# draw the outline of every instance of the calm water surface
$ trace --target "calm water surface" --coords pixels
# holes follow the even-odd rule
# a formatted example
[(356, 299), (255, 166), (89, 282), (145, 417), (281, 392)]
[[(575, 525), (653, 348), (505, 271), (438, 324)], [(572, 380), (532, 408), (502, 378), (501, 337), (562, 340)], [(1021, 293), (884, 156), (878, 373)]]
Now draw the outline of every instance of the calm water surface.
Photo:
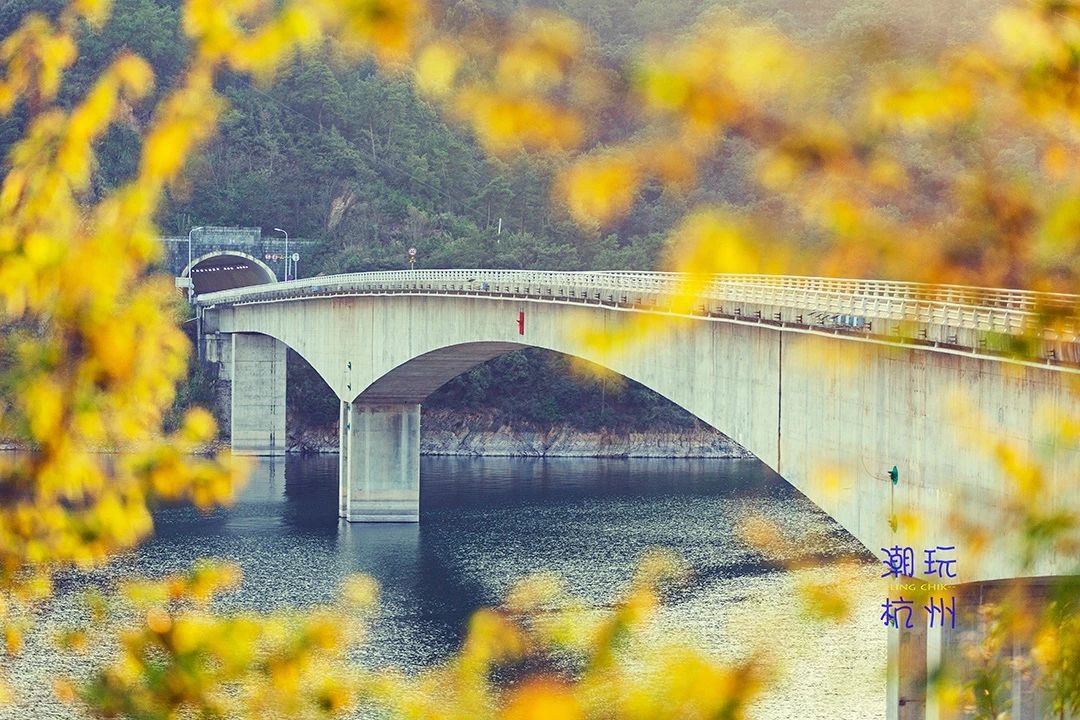
[[(6, 675), (20, 694), (20, 705), (0, 710), (2, 717), (78, 717), (74, 711), (52, 702), (47, 677), (59, 671), (79, 674), (81, 660), (56, 657), (47, 640), (56, 629), (79, 614), (78, 591), (133, 573), (153, 575), (180, 570), (199, 557), (211, 556), (239, 562), (245, 577), (243, 588), (223, 599), (222, 607), (260, 609), (317, 604), (330, 600), (344, 575), (365, 571), (378, 579), (382, 587), (381, 612), (359, 661), (416, 670), (439, 660), (458, 645), (466, 618), (478, 607), (495, 604), (515, 580), (530, 572), (553, 569), (564, 577), (572, 591), (599, 606), (611, 601), (630, 576), (642, 553), (653, 546), (674, 549), (693, 568), (689, 587), (667, 602), (652, 631), (659, 639), (687, 639), (721, 658), (736, 659), (762, 647), (772, 652), (785, 670), (773, 692), (755, 705), (755, 718), (880, 718), (884, 713), (885, 633), (878, 620), (880, 595), (875, 559), (818, 509), (756, 460), (423, 459), (421, 521), (419, 525), (353, 525), (337, 520), (337, 456), (321, 456), (261, 462), (234, 508), (204, 514), (183, 506), (156, 512), (157, 536), (138, 551), (95, 573), (64, 575), (57, 598), (43, 611), (21, 658), (4, 661)], [(822, 625), (805, 617), (796, 585), (807, 580), (842, 584), (855, 595), (855, 617), (842, 625)], [(798, 549), (788, 551), (809, 565), (798, 571), (784, 569), (779, 557), (766, 557), (737, 538), (736, 527), (750, 517), (763, 517), (776, 524)], [(841, 574), (835, 561), (855, 553), (861, 558), (854, 575)]]

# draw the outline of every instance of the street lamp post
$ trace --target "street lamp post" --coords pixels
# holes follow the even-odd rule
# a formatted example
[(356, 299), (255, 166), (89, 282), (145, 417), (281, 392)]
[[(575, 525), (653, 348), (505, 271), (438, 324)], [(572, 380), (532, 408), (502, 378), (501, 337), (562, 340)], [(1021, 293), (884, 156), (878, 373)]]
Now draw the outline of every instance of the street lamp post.
[(192, 236), (193, 232), (204, 229), (204, 226), (190, 228), (188, 235), (188, 261), (187, 265), (188, 273), (188, 298), (190, 304), (193, 300), (194, 288), (192, 261)]
[(284, 280), (289, 281), (289, 267), (290, 259), (288, 251), (288, 232), (282, 229), (274, 227), (274, 231), (283, 233), (285, 237), (285, 275)]

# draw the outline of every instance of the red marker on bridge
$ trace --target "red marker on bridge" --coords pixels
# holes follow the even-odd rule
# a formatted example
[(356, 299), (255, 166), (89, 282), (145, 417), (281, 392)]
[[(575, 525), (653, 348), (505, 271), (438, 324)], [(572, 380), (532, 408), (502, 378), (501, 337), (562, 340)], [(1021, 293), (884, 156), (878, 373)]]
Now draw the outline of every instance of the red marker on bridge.
[(525, 314), (524, 310), (520, 310), (518, 314), (518, 318), (517, 320), (519, 335), (525, 335)]

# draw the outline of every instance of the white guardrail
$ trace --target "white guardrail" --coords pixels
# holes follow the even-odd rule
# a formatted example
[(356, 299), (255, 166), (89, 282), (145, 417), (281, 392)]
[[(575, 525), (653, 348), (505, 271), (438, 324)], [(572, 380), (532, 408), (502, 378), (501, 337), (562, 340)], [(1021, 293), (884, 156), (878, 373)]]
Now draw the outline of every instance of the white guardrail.
[[(986, 342), (974, 336), (987, 333), (1038, 338), (1060, 343), (1076, 343), (1080, 296), (1015, 290), (886, 281), (767, 275), (716, 275), (697, 299), (695, 314), (817, 327), (843, 325), (879, 335), (909, 335), (914, 339), (933, 340), (972, 347)], [(448, 294), (607, 305), (665, 312), (685, 276), (674, 273), (646, 272), (590, 272), (477, 270), (442, 270), (388, 271), (333, 275), (233, 289), (199, 295), (196, 302), (204, 307), (268, 302), (328, 296), (405, 294), (424, 295)], [(927, 328), (944, 329), (931, 338)], [(959, 342), (962, 331), (968, 342)]]

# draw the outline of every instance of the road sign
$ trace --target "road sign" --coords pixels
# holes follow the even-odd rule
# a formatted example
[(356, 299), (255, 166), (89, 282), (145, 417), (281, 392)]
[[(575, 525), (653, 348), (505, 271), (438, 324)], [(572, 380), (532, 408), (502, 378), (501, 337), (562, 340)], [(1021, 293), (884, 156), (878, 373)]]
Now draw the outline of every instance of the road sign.
[(293, 262), (297, 262), (301, 259), (299, 253), (293, 253), (291, 258)]
[(409, 248), (408, 250), (408, 254), (410, 257), (414, 257), (418, 254), (416, 248)]

